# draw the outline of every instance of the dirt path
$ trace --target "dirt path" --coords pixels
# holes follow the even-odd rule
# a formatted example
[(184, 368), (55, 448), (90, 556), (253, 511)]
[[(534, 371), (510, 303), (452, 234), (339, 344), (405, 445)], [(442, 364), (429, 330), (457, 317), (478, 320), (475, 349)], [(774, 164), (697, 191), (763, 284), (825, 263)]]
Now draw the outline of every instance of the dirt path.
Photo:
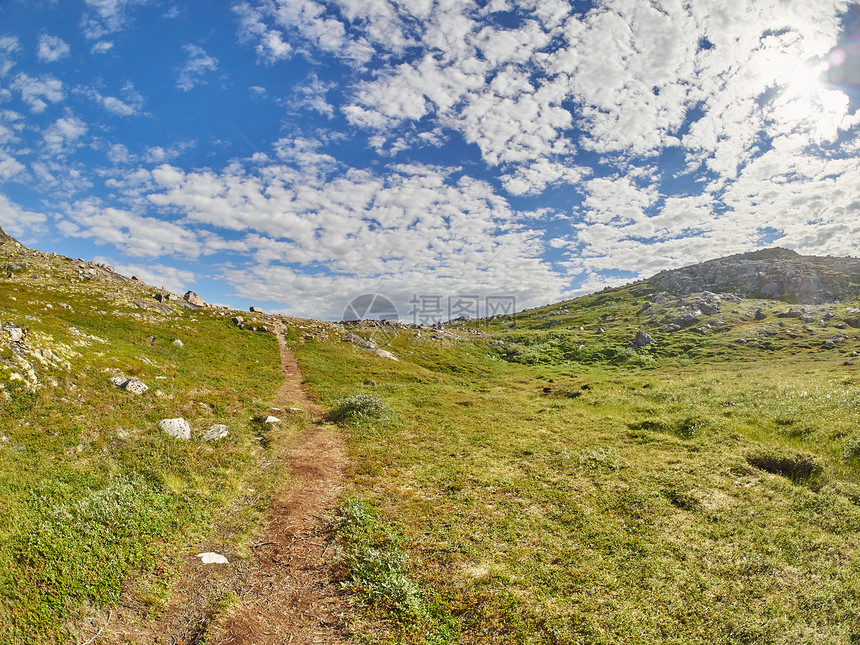
[(207, 642), (216, 645), (252, 644), (257, 645), (330, 643), (347, 642), (341, 638), (340, 601), (336, 586), (329, 579), (329, 562), (326, 558), (330, 545), (326, 521), (342, 492), (343, 473), (347, 463), (342, 438), (335, 426), (320, 425), (321, 411), (301, 387), (301, 372), (293, 354), (287, 349), (281, 328), (275, 328), (281, 347), (281, 358), (285, 379), (277, 397), (283, 406), (296, 405), (310, 412), (316, 422), (302, 443), (288, 453), (287, 458), (294, 483), (276, 498), (269, 516), (268, 523), (254, 549), (254, 567), (240, 606), (209, 632)]
[[(275, 498), (260, 531), (251, 542), (252, 559), (230, 561), (229, 565), (203, 566), (195, 556), (196, 549), (188, 553), (172, 590), (172, 599), (157, 622), (142, 617), (143, 609), (128, 599), (103, 618), (96, 615), (91, 625), (104, 625), (93, 645), (112, 643), (162, 643), (174, 645), (188, 645), (202, 641), (215, 645), (265, 645), (331, 643), (345, 643), (341, 621), (341, 602), (336, 584), (329, 579), (333, 557), (328, 520), (341, 494), (347, 461), (343, 439), (337, 427), (322, 422), (323, 412), (302, 388), (302, 374), (295, 357), (286, 346), (283, 323), (277, 322), (275, 326), (284, 378), (274, 404), (284, 414), (290, 413), (290, 408), (299, 408), (309, 414), (313, 423), (292, 450), (282, 457), (290, 473), (290, 482)], [(225, 613), (219, 613), (214, 605), (224, 596), (233, 594), (239, 597)]]

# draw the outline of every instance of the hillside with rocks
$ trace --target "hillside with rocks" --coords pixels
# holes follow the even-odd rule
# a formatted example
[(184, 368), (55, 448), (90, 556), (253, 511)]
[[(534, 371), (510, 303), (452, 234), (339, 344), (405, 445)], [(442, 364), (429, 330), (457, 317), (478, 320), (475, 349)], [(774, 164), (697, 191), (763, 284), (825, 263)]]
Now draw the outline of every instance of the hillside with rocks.
[(841, 302), (857, 298), (860, 293), (860, 259), (847, 257), (830, 257), (804, 256), (790, 250), (779, 248), (772, 248), (720, 258), (678, 269), (660, 272), (646, 281), (656, 288), (678, 296), (707, 291), (721, 293), (730, 292), (745, 298), (763, 298), (803, 304), (815, 304)]
[(855, 642), (844, 626), (860, 623), (856, 573), (860, 568), (860, 411), (855, 362), (860, 353), (860, 304), (856, 258), (808, 258), (777, 248), (659, 273), (654, 278), (509, 316), (424, 325), (376, 320), (328, 322), (213, 306), (192, 292), (178, 295), (86, 260), (28, 249), (0, 231), (0, 527), (0, 643), (98, 642), (335, 643), (620, 642), (645, 645), (677, 633), (674, 643), (749, 642)]

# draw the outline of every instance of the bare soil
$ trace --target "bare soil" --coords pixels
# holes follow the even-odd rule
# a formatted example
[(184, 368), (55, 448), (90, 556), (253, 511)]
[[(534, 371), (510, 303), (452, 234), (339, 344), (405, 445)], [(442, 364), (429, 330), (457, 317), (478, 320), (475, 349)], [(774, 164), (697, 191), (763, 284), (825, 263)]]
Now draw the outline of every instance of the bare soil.
[(342, 600), (332, 574), (334, 558), (330, 520), (343, 488), (343, 474), (348, 464), (343, 439), (338, 428), (324, 422), (322, 411), (302, 387), (301, 369), (284, 341), (284, 327), (279, 321), (274, 328), (280, 344), (281, 365), (284, 377), (274, 405), (286, 413), (297, 407), (309, 414), (313, 423), (294, 447), (282, 457), (290, 472), (290, 483), (275, 496), (265, 521), (250, 545), (252, 558), (232, 560), (228, 565), (202, 565), (196, 553), (219, 550), (212, 541), (194, 546), (186, 555), (171, 592), (171, 600), (155, 621), (144, 616), (145, 607), (130, 595), (110, 613), (95, 616), (80, 628), (79, 644), (92, 639), (93, 645), (112, 643), (194, 644), (204, 641), (216, 645), (256, 645), (334, 643), (347, 643), (342, 622)]

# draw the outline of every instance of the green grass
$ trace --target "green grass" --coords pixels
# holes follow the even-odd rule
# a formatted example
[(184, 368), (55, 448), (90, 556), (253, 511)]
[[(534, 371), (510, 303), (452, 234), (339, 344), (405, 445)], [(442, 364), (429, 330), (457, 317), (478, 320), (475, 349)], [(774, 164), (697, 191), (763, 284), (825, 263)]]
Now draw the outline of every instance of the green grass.
[[(265, 495), (277, 474), (261, 468), (302, 422), (287, 420), (275, 444), (267, 448), (259, 440), (252, 419), (267, 410), (281, 380), (277, 342), (273, 335), (239, 330), (215, 309), (189, 311), (177, 306), (167, 315), (135, 306), (132, 300), (154, 303), (153, 289), (134, 283), (105, 280), (78, 281), (74, 264), (63, 259), (29, 255), (30, 270), (0, 284), (0, 323), (24, 328), (26, 349), (0, 341), (0, 527), (0, 643), (68, 642), (75, 621), (86, 610), (115, 605), (125, 593), (141, 592), (137, 600), (157, 611), (165, 599), (175, 567), (175, 553), (215, 530), (232, 536), (239, 551), (244, 529), (232, 528), (222, 509), (231, 508), (253, 526), (261, 510), (235, 508), (235, 501), (251, 486)], [(170, 438), (155, 427), (160, 419), (182, 416), (194, 428), (191, 442)], [(113, 386), (108, 379), (115, 373), (142, 379), (150, 389), (137, 396)], [(199, 436), (214, 423), (227, 423), (231, 434), (214, 444), (202, 442)], [(10, 377), (15, 372), (27, 376), (24, 381)], [(41, 274), (39, 281), (28, 278), (33, 271)]]
[[(374, 523), (399, 526), (397, 547), (408, 554), (400, 568), (432, 604), (454, 643), (852, 643), (860, 639), (860, 553), (860, 494), (857, 465), (860, 389), (855, 371), (830, 354), (770, 355), (770, 360), (716, 361), (693, 365), (665, 356), (646, 369), (571, 362), (530, 366), (500, 360), (488, 340), (415, 342), (410, 332), (398, 332), (387, 346), (401, 361), (383, 359), (341, 342), (334, 332), (324, 340), (294, 340), (309, 386), (331, 406), (361, 392), (378, 395), (402, 422), (370, 432), (353, 432), (350, 442), (355, 465), (350, 488), (375, 510)], [(352, 628), (362, 642), (436, 642), (436, 626), (358, 603), (352, 615)], [(811, 464), (810, 471), (771, 467), (775, 464)]]

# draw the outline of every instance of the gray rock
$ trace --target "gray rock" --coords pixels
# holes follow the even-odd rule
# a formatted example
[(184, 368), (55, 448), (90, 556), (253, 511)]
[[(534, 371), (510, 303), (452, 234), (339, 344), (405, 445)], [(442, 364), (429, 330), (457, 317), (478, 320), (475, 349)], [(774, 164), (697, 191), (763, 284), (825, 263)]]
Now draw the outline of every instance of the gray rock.
[(234, 325), (239, 326), (244, 324), (244, 318), (240, 316), (235, 316), (231, 318), (231, 321)]
[(670, 333), (678, 331), (681, 329), (681, 326), (677, 324), (673, 323), (664, 327), (662, 331)]
[(111, 376), (110, 381), (114, 386), (118, 387), (122, 387), (128, 380), (125, 376)]
[(260, 308), (255, 306), (251, 306), (249, 309), (250, 312), (255, 313), (263, 313), (263, 310)]
[(5, 327), (5, 331), (9, 334), (12, 342), (22, 342), (24, 333), (22, 328), (11, 324)]
[(170, 294), (166, 294), (158, 293), (159, 294), (155, 294), (154, 298), (159, 302), (165, 302), (170, 300)]
[(757, 309), (754, 315), (754, 319), (757, 320), (763, 320), (767, 317), (761, 309)]
[(203, 434), (202, 439), (205, 441), (215, 441), (226, 437), (229, 433), (229, 427), (223, 424), (214, 424)]
[(187, 302), (193, 305), (200, 306), (205, 306), (205, 301), (198, 295), (194, 292), (189, 290), (184, 294), (183, 299)]
[(695, 310), (684, 313), (679, 321), (682, 326), (687, 326), (691, 325), (700, 317), (702, 312), (699, 310)]
[(257, 329), (258, 332), (268, 333), (269, 331), (269, 329), (265, 326), (259, 326)]
[(178, 347), (183, 347), (184, 345), (184, 343), (179, 339), (174, 339), (172, 344)]
[(803, 317), (806, 312), (803, 307), (794, 306), (789, 308), (789, 310), (783, 312), (778, 315), (779, 318), (799, 318)]
[(396, 361), (400, 360), (393, 354), (385, 350), (379, 349), (374, 349), (374, 353), (378, 356)]
[(814, 321), (814, 319), (811, 315), (807, 314), (803, 314), (805, 315), (801, 316), (800, 321), (805, 324), (808, 324)]
[(169, 419), (164, 419), (158, 422), (157, 427), (169, 435), (176, 438), (188, 440), (191, 438), (191, 430), (190, 426), (186, 420), (182, 418), (173, 418)]
[(132, 378), (127, 380), (119, 387), (134, 394), (143, 394), (148, 390), (148, 386), (143, 382), (141, 380)]
[(651, 344), (653, 341), (651, 335), (647, 333), (642, 331), (638, 331), (635, 336), (632, 342), (633, 347), (638, 348), (644, 347)]
[(260, 422), (265, 425), (272, 425), (280, 423), (280, 419), (271, 415), (260, 418)]

